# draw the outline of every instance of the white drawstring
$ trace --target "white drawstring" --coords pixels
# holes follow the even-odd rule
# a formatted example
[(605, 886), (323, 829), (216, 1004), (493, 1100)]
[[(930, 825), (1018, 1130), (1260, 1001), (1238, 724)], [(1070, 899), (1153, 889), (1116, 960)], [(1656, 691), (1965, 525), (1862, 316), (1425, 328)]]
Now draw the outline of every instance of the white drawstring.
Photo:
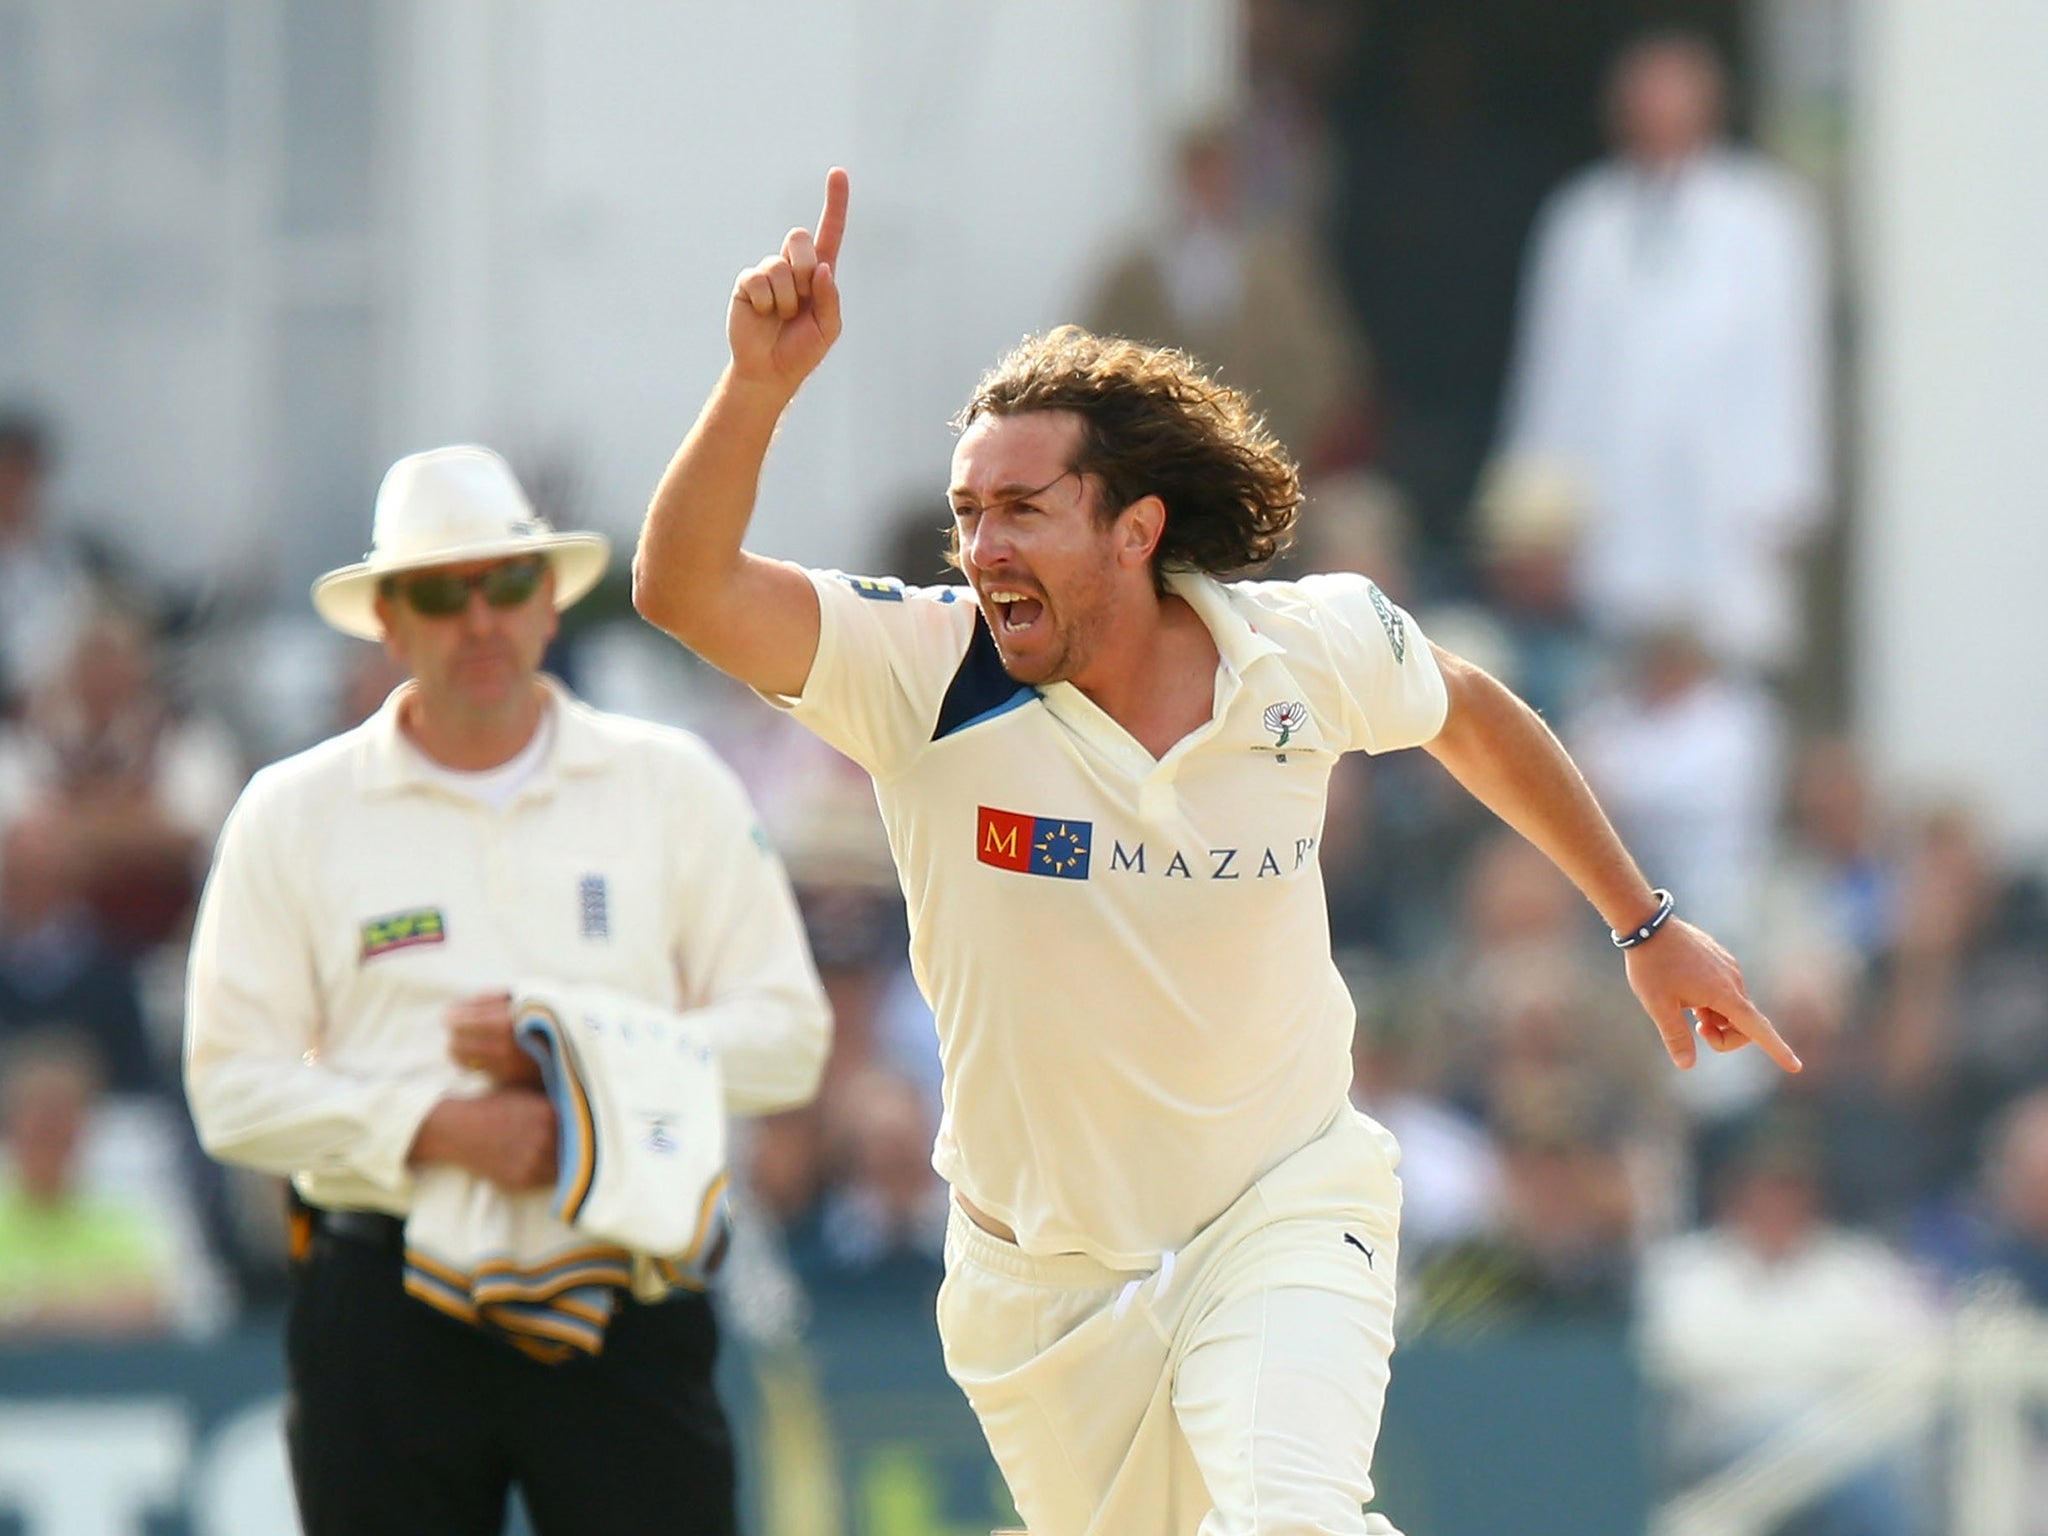
[[(1113, 1318), (1119, 1320), (1125, 1316), (1134, 1300), (1138, 1291), (1150, 1276), (1141, 1276), (1128, 1281), (1122, 1288), (1113, 1309)], [(1158, 1281), (1156, 1295), (1163, 1296), (1171, 1283), (1176, 1261), (1176, 1253), (1171, 1249), (1162, 1252), (1156, 1276)]]

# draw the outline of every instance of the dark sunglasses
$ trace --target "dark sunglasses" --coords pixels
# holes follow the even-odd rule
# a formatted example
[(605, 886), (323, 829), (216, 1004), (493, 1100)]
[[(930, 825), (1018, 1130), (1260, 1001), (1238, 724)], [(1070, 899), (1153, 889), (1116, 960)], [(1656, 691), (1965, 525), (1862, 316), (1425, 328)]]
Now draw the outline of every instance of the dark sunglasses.
[(527, 602), (539, 588), (546, 562), (538, 557), (502, 563), (471, 575), (431, 572), (406, 578), (386, 577), (380, 588), (387, 597), (402, 597), (415, 613), (427, 617), (450, 617), (466, 610), (472, 592), (480, 592), (489, 608), (510, 609)]

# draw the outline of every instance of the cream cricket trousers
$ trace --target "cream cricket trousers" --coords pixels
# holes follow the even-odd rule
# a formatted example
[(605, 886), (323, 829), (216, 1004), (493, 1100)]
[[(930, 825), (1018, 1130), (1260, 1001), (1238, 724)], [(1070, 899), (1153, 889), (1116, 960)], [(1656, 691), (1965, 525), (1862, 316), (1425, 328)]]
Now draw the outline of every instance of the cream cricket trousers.
[(1081, 1254), (1037, 1258), (979, 1228), (954, 1205), (937, 1315), (947, 1368), (969, 1399), (1030, 1536), (1359, 1536), (1392, 1528), (1360, 1510), (1372, 1496), (1370, 1473), (1391, 1357), (1399, 1187), (1392, 1136), (1347, 1106), (1319, 1136), (1261, 1179), (1155, 1272), (1114, 1271)]

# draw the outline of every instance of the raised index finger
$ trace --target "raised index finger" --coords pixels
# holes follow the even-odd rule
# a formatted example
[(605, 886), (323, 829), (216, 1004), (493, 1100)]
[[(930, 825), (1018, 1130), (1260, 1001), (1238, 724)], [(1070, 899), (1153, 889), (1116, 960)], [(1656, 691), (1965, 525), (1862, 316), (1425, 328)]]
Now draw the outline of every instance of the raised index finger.
[(818, 222), (814, 241), (819, 261), (836, 266), (841, 241), (844, 231), (850, 184), (847, 172), (842, 168), (834, 167), (828, 172), (825, 203)]

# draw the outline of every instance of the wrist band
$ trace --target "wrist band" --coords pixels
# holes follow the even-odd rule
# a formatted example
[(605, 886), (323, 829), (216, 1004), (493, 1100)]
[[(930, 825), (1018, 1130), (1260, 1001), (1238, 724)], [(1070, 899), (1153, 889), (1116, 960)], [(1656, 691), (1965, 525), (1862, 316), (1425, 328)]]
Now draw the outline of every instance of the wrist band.
[(1611, 941), (1617, 949), (1631, 949), (1644, 943), (1656, 934), (1671, 918), (1675, 909), (1675, 900), (1670, 890), (1659, 888), (1651, 892), (1658, 902), (1655, 912), (1641, 924), (1630, 930), (1610, 930)]

